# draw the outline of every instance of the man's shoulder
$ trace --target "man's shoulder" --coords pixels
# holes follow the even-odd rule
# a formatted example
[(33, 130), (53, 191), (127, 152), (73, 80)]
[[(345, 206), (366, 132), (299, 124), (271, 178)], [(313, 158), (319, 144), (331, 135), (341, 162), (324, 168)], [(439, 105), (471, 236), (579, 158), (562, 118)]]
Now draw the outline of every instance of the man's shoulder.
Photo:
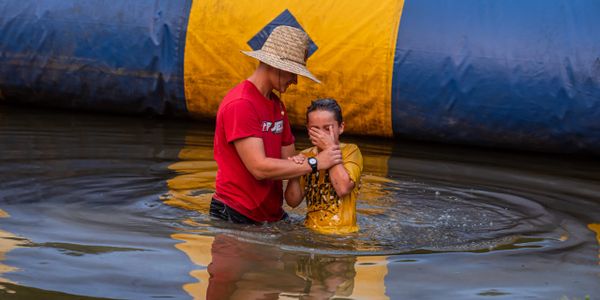
[(221, 103), (218, 110), (217, 115), (228, 115), (235, 112), (245, 111), (246, 113), (250, 113), (254, 111), (250, 102), (243, 98), (235, 97), (237, 98), (225, 98)]
[(237, 87), (233, 89), (223, 98), (221, 105), (223, 108), (231, 106), (242, 105), (252, 105), (252, 100), (249, 96), (247, 92), (245, 92), (243, 87), (239, 89)]
[(253, 86), (247, 80), (242, 82), (237, 85), (226, 94), (221, 104), (223, 106), (242, 103), (242, 104), (252, 104), (256, 97), (255, 93), (253, 91)]

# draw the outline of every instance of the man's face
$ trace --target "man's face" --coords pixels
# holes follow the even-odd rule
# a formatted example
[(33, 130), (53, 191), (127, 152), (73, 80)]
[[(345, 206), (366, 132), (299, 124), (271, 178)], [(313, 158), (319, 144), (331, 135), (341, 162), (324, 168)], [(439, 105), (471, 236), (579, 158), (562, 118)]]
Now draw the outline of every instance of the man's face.
[(277, 69), (273, 69), (274, 72), (272, 72), (272, 78), (271, 78), (274, 89), (280, 92), (280, 93), (284, 93), (291, 84), (297, 84), (297, 75), (293, 73), (282, 70)]

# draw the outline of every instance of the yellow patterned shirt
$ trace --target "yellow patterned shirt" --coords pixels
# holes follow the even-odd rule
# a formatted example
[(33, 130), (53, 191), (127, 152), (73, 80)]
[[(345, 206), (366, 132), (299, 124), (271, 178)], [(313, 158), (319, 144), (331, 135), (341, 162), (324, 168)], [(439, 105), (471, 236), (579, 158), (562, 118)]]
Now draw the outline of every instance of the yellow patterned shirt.
[[(330, 234), (344, 234), (358, 231), (359, 228), (356, 220), (356, 200), (358, 195), (360, 184), (360, 178), (363, 167), (363, 160), (362, 155), (358, 147), (353, 144), (342, 144), (340, 145), (344, 167), (348, 173), (351, 180), (355, 183), (354, 188), (351, 193), (341, 198), (337, 195), (329, 177), (329, 172), (326, 170), (322, 170), (316, 173), (310, 173), (300, 177), (300, 187), (305, 193), (305, 198), (307, 202), (307, 213), (305, 224), (307, 227), (318, 232)], [(312, 147), (301, 152), (308, 157), (317, 156), (317, 151), (316, 147)]]

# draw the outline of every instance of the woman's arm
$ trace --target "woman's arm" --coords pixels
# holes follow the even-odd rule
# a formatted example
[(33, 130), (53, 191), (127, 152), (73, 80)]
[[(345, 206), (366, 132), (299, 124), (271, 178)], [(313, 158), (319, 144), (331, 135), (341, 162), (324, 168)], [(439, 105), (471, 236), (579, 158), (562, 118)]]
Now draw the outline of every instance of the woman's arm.
[(348, 173), (342, 163), (334, 166), (328, 170), (329, 174), (330, 180), (335, 190), (337, 195), (341, 198), (351, 193), (354, 188), (355, 184), (350, 178)]
[[(351, 179), (347, 171), (342, 163), (334, 165), (329, 169), (328, 169), (330, 180), (337, 194), (340, 198), (350, 194), (356, 184)], [(329, 127), (327, 133), (317, 128), (310, 128), (309, 133), (309, 138), (314, 145), (321, 149), (325, 149), (333, 145), (337, 145), (339, 146), (334, 135), (331, 127)]]
[(285, 198), (286, 202), (290, 207), (294, 208), (298, 206), (302, 201), (304, 197), (304, 193), (301, 189), (299, 177), (297, 177), (289, 180), (286, 189), (285, 194)]

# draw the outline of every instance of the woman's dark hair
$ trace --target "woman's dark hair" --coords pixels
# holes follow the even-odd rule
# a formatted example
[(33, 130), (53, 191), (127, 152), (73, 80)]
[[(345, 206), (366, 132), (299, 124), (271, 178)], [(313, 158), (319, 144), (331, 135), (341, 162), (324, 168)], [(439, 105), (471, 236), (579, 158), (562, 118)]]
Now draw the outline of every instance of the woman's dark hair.
[(308, 116), (311, 112), (319, 110), (332, 112), (338, 124), (341, 124), (343, 120), (342, 116), (342, 112), (341, 108), (337, 102), (337, 101), (331, 98), (322, 98), (324, 99), (319, 99), (312, 101), (310, 106), (307, 107), (306, 118), (306, 122), (308, 122)]

